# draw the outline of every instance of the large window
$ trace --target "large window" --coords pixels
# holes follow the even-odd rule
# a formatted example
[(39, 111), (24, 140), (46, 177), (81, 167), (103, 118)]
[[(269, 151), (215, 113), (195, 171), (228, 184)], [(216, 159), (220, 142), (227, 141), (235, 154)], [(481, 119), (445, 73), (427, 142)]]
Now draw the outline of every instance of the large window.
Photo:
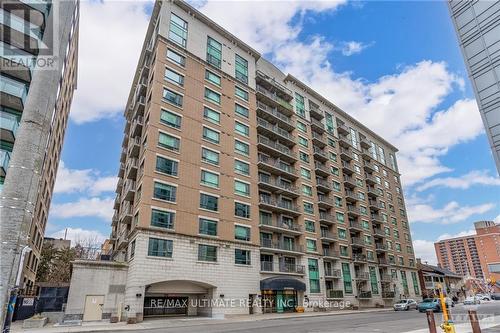
[(178, 174), (178, 162), (173, 160), (168, 159), (157, 155), (156, 160), (156, 171), (165, 174), (172, 176), (177, 176)]
[(419, 295), (420, 293), (419, 288), (419, 284), (418, 280), (417, 273), (412, 271), (411, 273), (412, 279), (415, 295)]
[(173, 151), (179, 151), (180, 147), (180, 139), (166, 133), (160, 132), (159, 135), (159, 146)]
[(186, 47), (187, 43), (188, 23), (173, 13), (171, 13), (171, 16), (169, 30), (169, 39), (173, 41), (183, 47)]
[(246, 101), (248, 101), (249, 97), (249, 92), (237, 86), (235, 86), (235, 95), (240, 98)]
[(167, 55), (166, 53), (167, 59), (168, 59), (180, 66), (184, 67), (185, 65), (185, 57), (174, 51), (169, 49), (167, 49)]
[(221, 101), (221, 95), (218, 93), (208, 88), (205, 88), (205, 98), (210, 101), (216, 104), (220, 105)]
[(316, 259), (308, 259), (309, 282), (310, 286), (310, 292), (313, 293), (319, 293), (320, 291), (319, 270), (318, 264), (318, 260)]
[(212, 211), (218, 211), (218, 197), (207, 194), (201, 193), (200, 196), (200, 208)]
[(170, 111), (161, 109), (163, 110), (161, 110), (160, 120), (162, 123), (170, 127), (178, 129), (181, 127), (181, 123), (182, 117)]
[(151, 226), (159, 227), (169, 229), (173, 229), (174, 226), (175, 214), (174, 212), (164, 211), (156, 209), (152, 209), (151, 216)]
[(248, 61), (240, 56), (236, 54), (235, 59), (235, 78), (239, 81), (246, 84), (248, 83)]
[(170, 82), (171, 82), (180, 86), (183, 86), (184, 84), (184, 76), (168, 68), (166, 68), (165, 73), (165, 79)]
[(207, 40), (207, 62), (216, 67), (220, 69), (221, 68), (222, 56), (222, 44), (210, 37), (208, 37)]
[(237, 180), (235, 180), (234, 187), (235, 194), (246, 196), (249, 196), (250, 194), (250, 184)]
[(236, 114), (245, 118), (248, 118), (249, 116), (249, 112), (248, 108), (242, 106), (238, 104), (235, 104), (235, 112)]
[(213, 236), (217, 236), (217, 221), (204, 218), (200, 218), (199, 221), (199, 234)]
[(204, 185), (217, 188), (219, 187), (219, 175), (215, 173), (206, 170), (202, 170), (201, 173), (201, 183)]
[(198, 247), (198, 260), (203, 261), (216, 262), (217, 260), (217, 247), (215, 246), (199, 244)]
[(243, 226), (239, 225), (235, 225), (235, 239), (238, 240), (246, 241), (250, 241), (250, 228)]
[(295, 93), (295, 102), (296, 112), (299, 116), (304, 117), (305, 117), (305, 101), (304, 97), (297, 93)]
[(235, 167), (234, 165), (235, 171), (236, 173), (248, 176), (250, 173), (250, 165), (247, 163), (239, 160), (235, 160)]
[(206, 127), (203, 127), (203, 139), (204, 139), (213, 143), (214, 143), (218, 144), (220, 141), (220, 133), (216, 131)]
[(251, 253), (249, 250), (235, 249), (235, 264), (244, 265), (250, 265), (251, 263)]
[(220, 123), (220, 113), (207, 107), (204, 107), (204, 118), (209, 121), (213, 123), (218, 124)]
[(163, 257), (170, 258), (172, 257), (173, 249), (173, 241), (169, 240), (160, 239), (154, 238), (149, 238), (148, 251), (148, 256)]
[(306, 239), (306, 243), (307, 251), (310, 252), (317, 252), (317, 247), (316, 240), (310, 239)]
[(377, 279), (377, 275), (375, 267), (369, 267), (370, 281), (372, 293), (376, 295), (380, 292), (379, 291)]
[(246, 204), (238, 202), (235, 202), (235, 216), (245, 218), (250, 218), (250, 206)]
[(202, 161), (215, 165), (219, 165), (219, 153), (215, 151), (206, 148), (202, 148)]
[(157, 199), (166, 200), (166, 201), (175, 202), (176, 200), (176, 192), (177, 188), (174, 186), (162, 183), (156, 182), (154, 184), (154, 192), (153, 197)]
[(221, 86), (221, 77), (218, 75), (210, 71), (206, 70), (205, 75), (205, 79), (210, 82), (218, 86)]
[(175, 106), (182, 107), (183, 101), (183, 96), (170, 89), (164, 88), (163, 91), (163, 99), (170, 103), (174, 104)]
[(248, 137), (249, 135), (249, 126), (246, 125), (237, 121), (235, 121), (235, 132)]
[(248, 156), (249, 154), (249, 145), (245, 143), (238, 140), (235, 140), (235, 151), (238, 153)]
[(344, 286), (344, 290), (346, 294), (351, 294), (353, 293), (353, 289), (351, 277), (350, 267), (348, 263), (342, 263), (342, 270)]

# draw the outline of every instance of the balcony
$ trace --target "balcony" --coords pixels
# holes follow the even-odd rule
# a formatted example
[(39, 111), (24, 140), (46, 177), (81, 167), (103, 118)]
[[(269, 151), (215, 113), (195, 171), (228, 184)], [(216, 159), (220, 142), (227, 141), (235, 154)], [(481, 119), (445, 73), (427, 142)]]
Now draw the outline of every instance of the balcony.
[(112, 219), (112, 227), (116, 226), (119, 221), (119, 217), (118, 210), (115, 209), (114, 212)]
[(333, 208), (334, 206), (334, 200), (323, 195), (318, 195), (318, 202), (317, 202), (319, 207), (326, 208), (326, 209)]
[(305, 274), (305, 268), (303, 265), (299, 265), (282, 262), (276, 263), (269, 261), (261, 261), (261, 273), (279, 273), (284, 274), (301, 275)]
[(259, 174), (259, 180), (258, 184), (260, 188), (268, 190), (273, 193), (278, 194), (286, 194), (287, 196), (298, 197), (299, 195), (299, 190), (297, 187), (293, 186), (286, 182), (279, 179), (273, 179), (269, 176), (264, 174)]
[(136, 158), (129, 158), (127, 161), (125, 168), (126, 170), (126, 178), (131, 179), (135, 179), (137, 175), (138, 165), (138, 159)]
[(367, 184), (372, 185), (376, 185), (377, 183), (377, 182), (374, 176), (371, 175), (367, 173), (365, 173), (365, 180)]
[(319, 221), (320, 223), (329, 224), (334, 224), (336, 220), (334, 215), (329, 214), (325, 212), (320, 212), (319, 215)]
[(293, 147), (295, 144), (295, 140), (293, 136), (286, 130), (276, 125), (271, 124), (266, 120), (262, 118), (257, 118), (257, 129), (259, 133), (263, 134), (267, 137), (271, 138), (275, 140), (279, 140), (284, 143), (288, 147)]
[(122, 163), (126, 161), (127, 153), (127, 149), (124, 147), (123, 147), (120, 154), (120, 162)]
[(261, 195), (259, 199), (259, 206), (264, 207), (273, 211), (281, 213), (288, 214), (295, 216), (297, 216), (301, 214), (299, 208), (295, 205), (286, 201), (278, 201), (273, 199), (266, 196)]
[(318, 106), (313, 105), (312, 106), (310, 101), (310, 106), (309, 111), (311, 118), (317, 119), (318, 120), (322, 120), (324, 117), (324, 112), (320, 110)]
[(337, 131), (339, 134), (346, 135), (350, 133), (350, 131), (349, 129), (345, 124), (339, 123), (337, 129)]
[(392, 282), (392, 277), (388, 274), (381, 274), (380, 277), (380, 281), (383, 283), (388, 283)]
[(10, 143), (14, 143), (16, 135), (17, 130), (19, 126), (18, 117), (13, 115), (13, 114), (1, 112), (0, 115), (0, 139)]
[(362, 264), (367, 262), (367, 260), (366, 255), (362, 254), (353, 254), (352, 257), (354, 263)]
[(118, 194), (116, 197), (115, 195), (114, 206), (113, 204), (113, 209), (119, 209), (120, 205), (120, 197)]
[(356, 217), (359, 217), (361, 214), (360, 209), (358, 207), (351, 205), (347, 205), (347, 211), (348, 215)]
[(385, 230), (383, 230), (379, 228), (374, 228), (373, 231), (374, 236), (377, 237), (386, 237), (386, 235), (384, 231)]
[(371, 147), (371, 143), (365, 138), (361, 137), (359, 142), (361, 147), (367, 149), (369, 149)]
[(376, 243), (376, 251), (380, 253), (385, 252), (389, 251), (388, 250), (388, 246), (385, 244)]
[(354, 221), (350, 221), (349, 224), (349, 229), (352, 230), (360, 232), (364, 232), (363, 231), (362, 225), (358, 222)]
[(260, 243), (260, 247), (264, 249), (272, 249), (274, 253), (275, 252), (294, 253), (298, 254), (302, 254), (303, 250), (303, 246), (297, 245), (293, 243), (289, 243), (278, 241), (274, 241), (270, 239), (261, 239)]
[(338, 290), (328, 289), (327, 292), (327, 298), (332, 299), (343, 299), (344, 295), (343, 294), (343, 290)]
[(125, 224), (130, 224), (132, 220), (133, 214), (133, 208), (130, 202), (128, 201), (124, 201), (120, 208), (120, 221)]
[(386, 267), (390, 265), (390, 263), (384, 258), (378, 258), (378, 262), (379, 266)]
[(11, 156), (11, 153), (7, 151), (1, 150), (0, 151), (0, 176), (5, 178), (7, 171)]
[(395, 292), (393, 291), (382, 291), (382, 298), (385, 299), (394, 299), (395, 297)]
[(118, 177), (123, 178), (124, 176), (125, 171), (125, 167), (124, 163), (120, 163), (119, 167), (118, 176)]
[(316, 132), (313, 131), (312, 134), (312, 140), (313, 144), (321, 148), (323, 148), (327, 146), (326, 140), (327, 140), (325, 136)]
[(352, 153), (350, 149), (341, 147), (340, 150), (340, 155), (341, 159), (342, 159), (349, 162), (353, 159)]
[(379, 196), (379, 192), (378, 191), (375, 187), (367, 186), (367, 192), (369, 196), (376, 198)]
[(344, 149), (349, 149), (351, 142), (350, 138), (346, 135), (339, 135), (338, 142), (340, 146), (346, 148)]
[(293, 163), (297, 161), (297, 157), (295, 153), (290, 149), (286, 146), (277, 141), (273, 141), (266, 137), (258, 134), (258, 147), (264, 151), (272, 155), (277, 155), (281, 159), (288, 162)]
[(365, 161), (363, 167), (366, 172), (371, 173), (375, 171), (375, 165), (368, 161)]
[(126, 179), (125, 182), (123, 192), (123, 200), (129, 201), (133, 201), (134, 199), (136, 187), (136, 182), (130, 179)]
[(358, 294), (358, 299), (367, 300), (372, 298), (372, 292), (370, 291), (360, 291)]
[(346, 175), (345, 174), (343, 178), (344, 180), (344, 185), (352, 189), (356, 187), (356, 182), (354, 178), (350, 176)]
[(350, 163), (345, 161), (342, 161), (342, 166), (344, 174), (352, 175), (354, 173), (354, 169)]
[(359, 200), (355, 192), (351, 190), (346, 189), (345, 191), (345, 195), (346, 201), (354, 204)]
[(321, 229), (321, 234), (320, 239), (324, 242), (333, 242), (337, 240), (338, 239), (337, 235), (327, 230)]
[(24, 108), (24, 104), (28, 91), (27, 85), (19, 81), (11, 79), (6, 76), (2, 75), (0, 85), (0, 105), (17, 111), (22, 112)]
[(372, 159), (372, 157), (371, 150), (367, 149), (362, 149), (361, 152), (362, 158), (366, 161), (371, 161)]
[(319, 148), (320, 147), (313, 146), (313, 150), (314, 158), (317, 160), (324, 162), (328, 161), (328, 157), (326, 153), (323, 149)]
[(381, 206), (380, 202), (376, 199), (372, 199), (370, 200), (369, 201), (369, 207), (370, 209), (376, 211), (380, 211), (378, 210), (382, 207)]
[(266, 171), (282, 176), (288, 177), (292, 179), (297, 179), (298, 177), (297, 173), (294, 167), (291, 166), (278, 159), (276, 159), (259, 154), (258, 159), (258, 167)]
[(256, 89), (256, 93), (257, 99), (263, 101), (267, 104), (273, 105), (278, 110), (284, 114), (290, 117), (293, 113), (293, 106), (287, 101), (276, 94), (257, 84)]
[(312, 131), (314, 131), (320, 134), (322, 134), (325, 132), (325, 128), (323, 123), (322, 122), (317, 120), (313, 118), (310, 119), (311, 123), (311, 127)]
[[(351, 246), (354, 247), (365, 247), (366, 245), (362, 238), (356, 237), (351, 237)], [(366, 256), (365, 259), (366, 261)]]
[(138, 95), (140, 96), (137, 96), (133, 105), (132, 106), (132, 115), (137, 116), (141, 116), (144, 114), (145, 106), (145, 97), (142, 95)]
[(282, 98), (290, 102), (293, 98), (293, 93), (287, 88), (278, 82), (273, 78), (270, 77), (264, 73), (260, 71), (256, 71), (256, 82), (260, 85), (271, 91), (273, 91)]
[(261, 218), (260, 220), (259, 227), (262, 229), (274, 231), (281, 233), (296, 235), (302, 235), (302, 226), (294, 223), (285, 222), (285, 221), (279, 218), (277, 219), (267, 219)]
[(117, 187), (115, 191), (116, 194), (121, 193), (123, 186), (123, 182), (124, 184), (123, 178), (119, 178), (117, 183)]
[(290, 117), (285, 115), (281, 113), (275, 108), (269, 106), (257, 100), (257, 112), (258, 116), (267, 120), (273, 123), (277, 123), (283, 128), (290, 131), (295, 128), (295, 123)]
[(141, 136), (144, 123), (144, 120), (142, 116), (138, 116), (132, 120), (131, 124), (131, 128), (130, 137), (134, 137)]
[(327, 166), (323, 163), (321, 163), (317, 161), (315, 161), (315, 169), (316, 175), (327, 177), (331, 174), (330, 173)]
[(384, 221), (381, 216), (382, 215), (376, 214), (378, 213), (373, 213), (369, 216), (371, 217), (371, 221), (377, 224), (381, 224), (385, 222)]
[(330, 259), (335, 259), (335, 260), (339, 258), (340, 256), (339, 252), (329, 248), (323, 248), (323, 252), (322, 253), (325, 258)]
[(133, 139), (129, 140), (128, 152), (128, 156), (133, 157), (138, 157), (139, 155), (141, 144), (141, 138), (139, 137), (134, 137)]
[(338, 269), (333, 269), (330, 267), (325, 267), (325, 278), (333, 279), (337, 279), (341, 278), (341, 271)]
[(369, 280), (370, 278), (369, 273), (367, 272), (355, 272), (355, 277), (353, 277), (357, 280)]

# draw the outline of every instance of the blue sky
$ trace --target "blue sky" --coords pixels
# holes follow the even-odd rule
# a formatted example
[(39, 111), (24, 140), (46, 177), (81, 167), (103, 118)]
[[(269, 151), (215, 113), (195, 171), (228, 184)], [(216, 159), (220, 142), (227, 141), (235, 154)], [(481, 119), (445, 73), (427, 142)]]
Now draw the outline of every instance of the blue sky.
[[(399, 161), (416, 252), (426, 260), (433, 261), (432, 242), (445, 235), (456, 235), (470, 232), (474, 221), (484, 219), (500, 221), (500, 183), (469, 83), (445, 2), (430, 1), (416, 2), (316, 2), (312, 1), (276, 2), (218, 2), (195, 2), (200, 10), (256, 48), (286, 71), (297, 76), (400, 148)], [(109, 234), (124, 120), (122, 113), (145, 32), (148, 18), (148, 2), (83, 2), (81, 8), (79, 80), (65, 141), (47, 234), (60, 236), (65, 228), (69, 228), (71, 237), (103, 237)]]

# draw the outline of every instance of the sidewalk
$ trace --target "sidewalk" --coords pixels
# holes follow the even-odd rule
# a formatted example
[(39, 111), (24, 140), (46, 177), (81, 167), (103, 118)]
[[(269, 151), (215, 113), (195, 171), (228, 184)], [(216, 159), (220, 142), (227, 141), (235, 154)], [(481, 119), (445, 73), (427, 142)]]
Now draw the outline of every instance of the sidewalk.
[(385, 308), (381, 309), (351, 310), (342, 310), (327, 312), (314, 312), (296, 313), (274, 314), (235, 315), (221, 319), (216, 319), (200, 317), (184, 318), (156, 319), (150, 319), (137, 324), (127, 324), (123, 322), (111, 324), (109, 321), (91, 322), (84, 323), (80, 326), (56, 326), (50, 324), (40, 329), (30, 329), (24, 330), (22, 327), (22, 322), (14, 322), (11, 328), (11, 332), (16, 333), (56, 333), (69, 332), (73, 333), (78, 332), (105, 331), (119, 331), (152, 329), (166, 327), (181, 327), (198, 326), (214, 324), (242, 322), (280, 319), (289, 318), (330, 316), (392, 311), (392, 308)]
[[(500, 316), (493, 317), (487, 318), (479, 321), (482, 333), (496, 333), (500, 332)], [(470, 323), (466, 322), (467, 323), (460, 323), (455, 325), (456, 333), (472, 333), (472, 329)], [(405, 332), (403, 333), (429, 333), (429, 329), (428, 328), (422, 329)], [(442, 329), (437, 325), (437, 332), (442, 332)]]

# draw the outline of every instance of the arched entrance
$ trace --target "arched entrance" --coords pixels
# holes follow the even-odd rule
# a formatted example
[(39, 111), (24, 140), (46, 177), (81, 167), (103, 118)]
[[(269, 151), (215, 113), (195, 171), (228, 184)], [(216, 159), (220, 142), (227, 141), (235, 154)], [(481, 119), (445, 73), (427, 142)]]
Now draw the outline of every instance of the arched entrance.
[(289, 277), (271, 277), (260, 281), (260, 287), (262, 294), (262, 307), (264, 313), (277, 312), (279, 313), (284, 312), (294, 312), (299, 305), (299, 300), (302, 299), (306, 287), (305, 283), (297, 279)]
[(172, 280), (158, 282), (147, 285), (145, 289), (144, 306), (143, 311), (144, 317), (181, 316), (206, 316), (210, 317), (212, 314), (212, 310), (210, 302), (216, 287), (206, 283), (188, 280)]

